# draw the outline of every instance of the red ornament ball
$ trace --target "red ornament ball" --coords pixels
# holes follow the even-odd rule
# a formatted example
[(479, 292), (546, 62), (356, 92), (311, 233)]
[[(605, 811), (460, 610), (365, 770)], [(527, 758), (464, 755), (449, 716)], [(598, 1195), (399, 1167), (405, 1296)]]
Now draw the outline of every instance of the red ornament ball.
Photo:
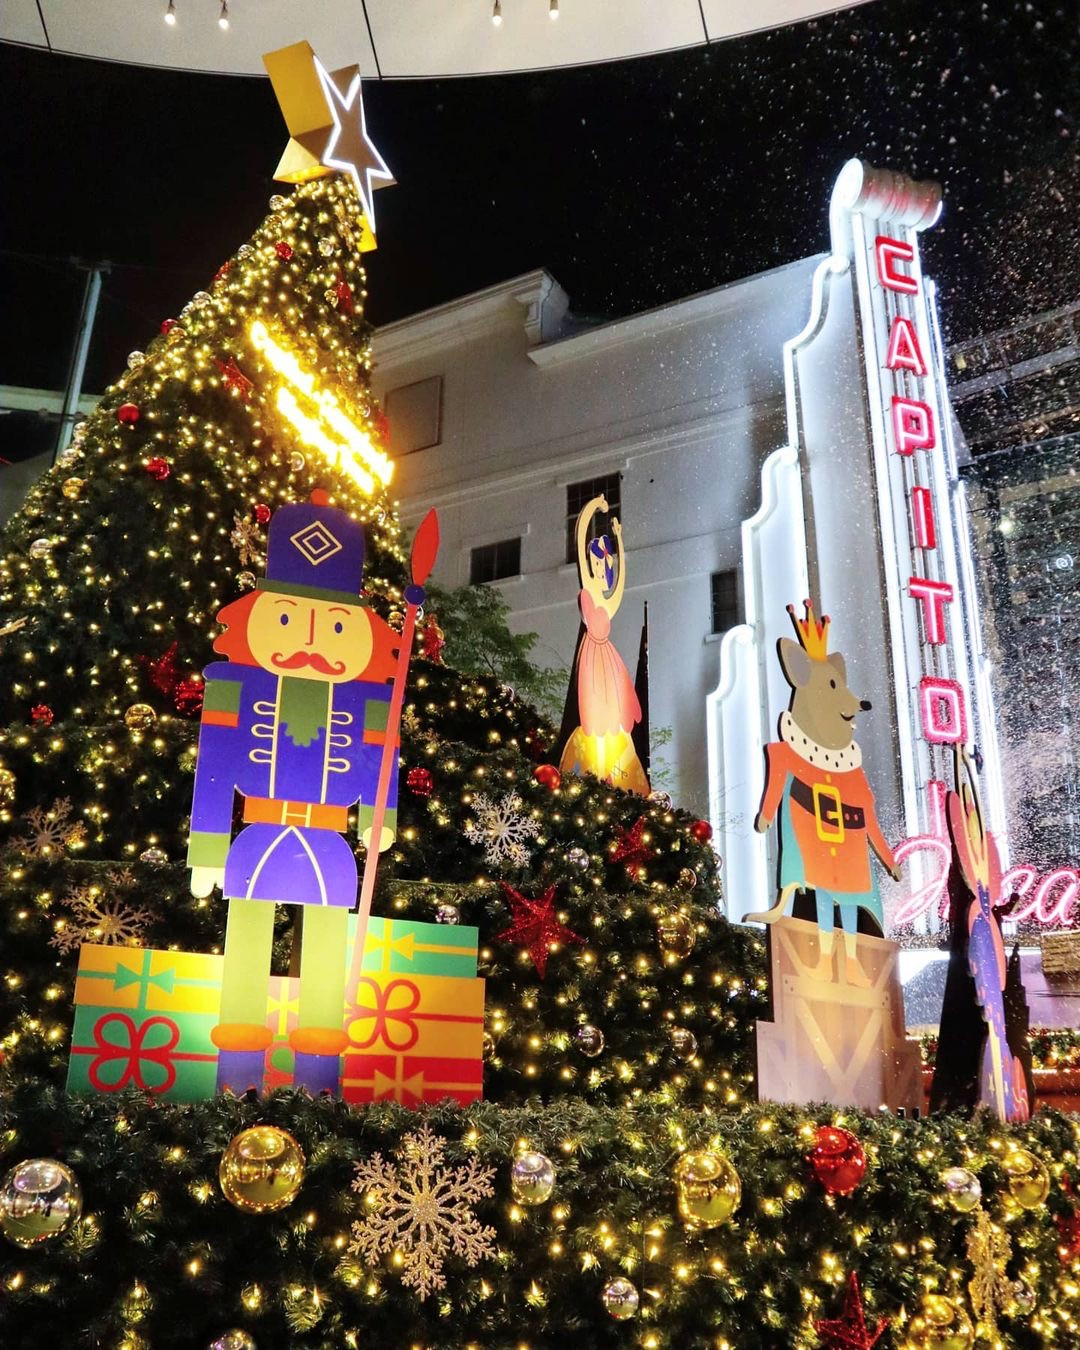
[(254, 509), (254, 517), (257, 523), (261, 525), (267, 524), (271, 517), (271, 509), (265, 503), (258, 503)]
[(30, 712), (31, 721), (35, 724), (47, 727), (52, 725), (54, 718), (53, 710), (47, 704), (38, 704), (33, 707)]
[(838, 1195), (850, 1195), (859, 1185), (865, 1176), (867, 1165), (866, 1153), (859, 1139), (850, 1131), (836, 1126), (822, 1125), (816, 1130), (814, 1145), (806, 1158), (816, 1178), (828, 1193)]
[(141, 415), (139, 407), (133, 403), (125, 402), (118, 407), (116, 411), (116, 416), (119, 422), (123, 425), (134, 425), (140, 418)]
[(279, 241), (275, 246), (275, 251), (278, 257), (286, 261), (290, 260), (293, 256), (294, 251), (291, 245), (283, 241)]
[(174, 318), (167, 318), (160, 324), (160, 330), (162, 334), (167, 336), (176, 325), (178, 321)]
[(434, 785), (434, 780), (430, 771), (424, 767), (417, 767), (409, 770), (406, 777), (406, 782), (410, 791), (418, 797), (426, 798), (431, 795)]
[(174, 705), (180, 714), (186, 716), (197, 716), (201, 714), (204, 696), (204, 685), (201, 679), (186, 679), (178, 682), (174, 690), (173, 697)]
[(713, 832), (711, 824), (707, 821), (702, 819), (697, 819), (689, 826), (689, 832), (692, 838), (701, 843), (706, 843), (712, 838)]
[(148, 460), (144, 467), (149, 475), (157, 481), (163, 481), (170, 476), (171, 468), (169, 461), (162, 457), (156, 456)]
[(540, 764), (533, 770), (533, 777), (540, 784), (552, 790), (559, 788), (561, 784), (561, 772), (557, 767), (551, 764)]

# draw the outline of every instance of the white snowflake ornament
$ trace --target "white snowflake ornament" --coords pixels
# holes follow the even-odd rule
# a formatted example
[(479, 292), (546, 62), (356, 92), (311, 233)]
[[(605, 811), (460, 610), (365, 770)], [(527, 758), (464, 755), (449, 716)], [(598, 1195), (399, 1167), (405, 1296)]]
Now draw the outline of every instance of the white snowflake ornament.
[(395, 1153), (397, 1164), (384, 1160), (380, 1152), (356, 1165), (352, 1190), (365, 1194), (365, 1214), (353, 1223), (350, 1251), (371, 1262), (399, 1251), (402, 1257), (402, 1282), (423, 1299), (447, 1286), (443, 1262), (451, 1255), (474, 1267), (482, 1258), (495, 1256), (495, 1229), (481, 1225), (470, 1207), (477, 1201), (493, 1195), (494, 1168), (482, 1166), (475, 1157), (459, 1167), (444, 1164), (446, 1141), (425, 1125), (405, 1137)]
[(504, 861), (521, 868), (528, 864), (530, 856), (526, 841), (536, 837), (541, 829), (539, 822), (521, 813), (522, 801), (518, 793), (505, 793), (498, 803), (483, 793), (475, 794), (471, 810), (476, 819), (468, 821), (464, 829), (465, 838), (471, 843), (484, 845), (487, 865), (495, 867)]

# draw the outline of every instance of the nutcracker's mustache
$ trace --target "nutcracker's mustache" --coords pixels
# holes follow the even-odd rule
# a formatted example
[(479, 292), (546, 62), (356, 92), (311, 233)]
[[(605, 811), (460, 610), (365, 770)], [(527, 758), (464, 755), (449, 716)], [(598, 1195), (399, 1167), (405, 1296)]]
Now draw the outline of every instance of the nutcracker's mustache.
[(287, 657), (280, 653), (273, 654), (272, 659), (275, 667), (287, 670), (295, 670), (308, 666), (323, 674), (330, 676), (342, 675), (346, 667), (344, 662), (331, 662), (317, 652), (298, 651), (294, 655)]

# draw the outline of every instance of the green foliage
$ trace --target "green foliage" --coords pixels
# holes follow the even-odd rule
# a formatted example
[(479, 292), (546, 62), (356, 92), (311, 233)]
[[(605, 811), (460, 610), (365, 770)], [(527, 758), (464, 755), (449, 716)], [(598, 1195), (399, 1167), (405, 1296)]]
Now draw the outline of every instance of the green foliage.
[(515, 690), (517, 695), (534, 704), (551, 720), (560, 720), (570, 674), (565, 669), (541, 667), (535, 664), (534, 653), (539, 638), (536, 632), (513, 633), (507, 623), (511, 608), (497, 587), (490, 585), (464, 586), (446, 590), (433, 584), (429, 589), (429, 609), (436, 613), (447, 640), (445, 658), (457, 671), (488, 677)]

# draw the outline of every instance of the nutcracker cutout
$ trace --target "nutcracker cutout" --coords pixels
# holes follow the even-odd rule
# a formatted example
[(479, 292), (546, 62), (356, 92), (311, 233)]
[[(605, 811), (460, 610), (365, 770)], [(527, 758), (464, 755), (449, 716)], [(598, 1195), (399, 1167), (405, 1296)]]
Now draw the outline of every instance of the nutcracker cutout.
[[(633, 730), (642, 718), (641, 704), (627, 666), (610, 639), (611, 623), (622, 602), (625, 585), (625, 558), (619, 519), (611, 519), (611, 536), (604, 534), (590, 540), (590, 525), (595, 514), (608, 512), (607, 498), (599, 495), (586, 503), (578, 517), (575, 528), (580, 586), (579, 599), (582, 623), (572, 674), (567, 714), (564, 719), (559, 767), (563, 773), (590, 773), (614, 786), (643, 796), (649, 793), (649, 783), (633, 741)], [(571, 712), (576, 696), (576, 719)]]
[[(313, 1092), (337, 1091), (344, 1030), (348, 911), (356, 905), (358, 876), (353, 850), (345, 838), (350, 808), (358, 803), (358, 834), (368, 850), (369, 866), (394, 840), (397, 792), (397, 719), (390, 716), (393, 696), (399, 709), (409, 650), (398, 656), (404, 640), (360, 600), (365, 546), (362, 527), (317, 490), (309, 503), (282, 506), (270, 520), (266, 574), (253, 592), (223, 607), (217, 618), (226, 627), (213, 646), (227, 659), (207, 667), (188, 851), (192, 893), (204, 897), (218, 884), (229, 901), (219, 1023), (210, 1036), (219, 1050), (218, 1087), (240, 1091), (263, 1082), (264, 1053), (272, 1038), (265, 1015), (276, 903), (303, 906), (298, 1024), (289, 1037), (295, 1056), (294, 1083)], [(242, 826), (234, 838), (232, 829), (235, 793), (242, 795)]]
[(796, 891), (814, 891), (819, 935), (819, 958), (814, 974), (825, 981), (833, 978), (834, 907), (839, 907), (846, 948), (845, 982), (863, 988), (871, 984), (858, 963), (856, 935), (859, 910), (871, 917), (880, 936), (884, 930), (883, 907), (869, 857), (872, 851), (894, 880), (900, 880), (895, 859), (877, 821), (873, 794), (862, 767), (861, 751), (854, 738), (855, 715), (872, 707), (848, 688), (844, 656), (827, 650), (829, 618), (816, 619), (811, 601), (805, 600), (805, 619), (797, 619), (793, 605), (787, 607), (799, 641), (780, 638), (777, 648), (783, 672), (793, 691), (789, 707), (778, 719), (779, 741), (766, 744), (766, 781), (755, 828), (762, 833), (777, 819), (780, 833), (778, 902), (767, 912), (746, 915), (746, 921), (770, 923), (790, 910)]

